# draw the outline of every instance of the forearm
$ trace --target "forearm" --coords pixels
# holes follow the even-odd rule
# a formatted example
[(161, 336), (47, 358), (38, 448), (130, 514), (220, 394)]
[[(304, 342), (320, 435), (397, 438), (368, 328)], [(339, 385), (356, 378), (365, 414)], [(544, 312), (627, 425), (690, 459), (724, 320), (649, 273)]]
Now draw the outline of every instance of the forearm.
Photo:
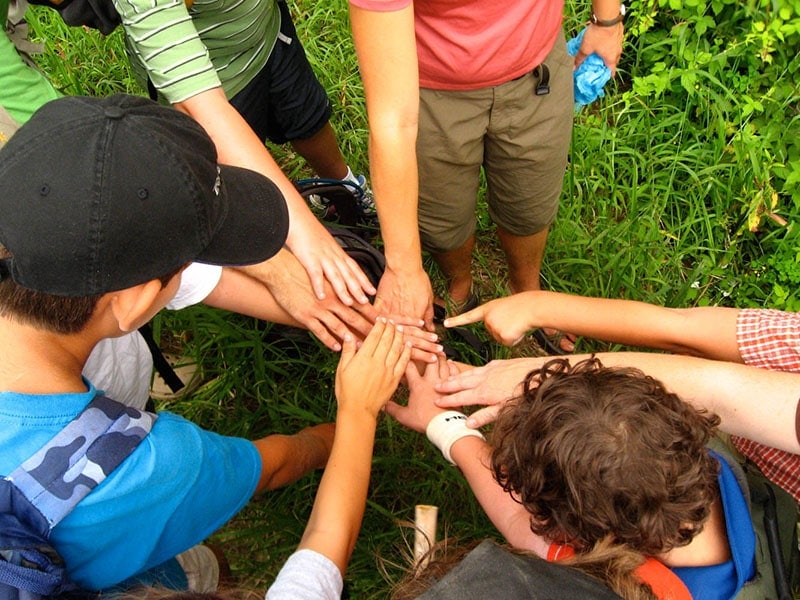
[(262, 472), (256, 492), (275, 489), (293, 482), (315, 469), (324, 467), (328, 458), (334, 429), (330, 423), (306, 428), (293, 435), (274, 434), (253, 442), (261, 455), (262, 463)]
[[(771, 371), (734, 363), (684, 356), (647, 353), (614, 352), (594, 355), (607, 367), (635, 367), (663, 383), (667, 389), (699, 409), (705, 409), (719, 415), (721, 419), (721, 429), (728, 433), (748, 438), (766, 445), (795, 453), (800, 452), (795, 426), (795, 421), (800, 393), (800, 374)], [(528, 359), (530, 370), (540, 368), (550, 357)], [(573, 363), (587, 359), (590, 355), (574, 355), (567, 358)]]
[(351, 6), (351, 22), (365, 93), (370, 130), (369, 145), (371, 180), (378, 210), (388, 267), (399, 272), (422, 268), (417, 220), (418, 184), (416, 153), (416, 144), (419, 104), (419, 87), (413, 10), (411, 6), (397, 11), (385, 12), (373, 12)]
[(228, 101), (222, 88), (218, 87), (191, 97), (174, 105), (179, 110), (189, 115), (202, 125), (215, 144), (220, 163), (246, 168), (261, 173), (270, 179), (280, 190), (286, 200), (290, 215), (290, 223), (299, 220), (304, 222), (313, 217), (294, 186), (281, 170), (263, 143), (255, 134), (245, 120)]
[(313, 509), (298, 549), (310, 549), (324, 555), (335, 563), (344, 576), (345, 571), (357, 539), (364, 513), (371, 466), (376, 420), (364, 412), (357, 414), (344, 414), (340, 411), (337, 417), (337, 431), (330, 457), (317, 492)]
[(739, 310), (720, 307), (708, 307), (684, 309), (672, 309), (635, 301), (593, 298), (549, 292), (526, 292), (526, 318), (529, 328), (540, 327), (550, 327), (584, 336), (628, 345), (661, 349), (683, 354), (687, 354), (735, 362), (742, 362), (736, 339), (736, 320)]
[(276, 301), (274, 297), (265, 285), (237, 269), (224, 268), (220, 281), (216, 287), (203, 302), (207, 305), (271, 322), (294, 326), (303, 327), (300, 323), (291, 317)]
[(490, 446), (480, 438), (470, 436), (462, 438), (453, 444), (450, 450), (451, 455), (467, 480), (478, 501), (494, 525), (512, 546), (533, 552), (545, 558), (549, 544), (530, 530), (530, 516), (525, 509), (503, 490), (495, 480), (489, 467), (491, 450)]

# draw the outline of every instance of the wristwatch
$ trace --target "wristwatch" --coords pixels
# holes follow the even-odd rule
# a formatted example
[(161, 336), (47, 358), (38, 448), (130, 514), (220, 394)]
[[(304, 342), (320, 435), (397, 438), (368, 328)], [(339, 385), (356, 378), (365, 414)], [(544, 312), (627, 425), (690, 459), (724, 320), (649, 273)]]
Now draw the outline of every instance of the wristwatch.
[(597, 17), (593, 12), (590, 19), (591, 24), (596, 25), (602, 27), (611, 27), (623, 21), (626, 13), (626, 8), (624, 4), (620, 4), (620, 12), (618, 16), (612, 19), (608, 20), (602, 20)]

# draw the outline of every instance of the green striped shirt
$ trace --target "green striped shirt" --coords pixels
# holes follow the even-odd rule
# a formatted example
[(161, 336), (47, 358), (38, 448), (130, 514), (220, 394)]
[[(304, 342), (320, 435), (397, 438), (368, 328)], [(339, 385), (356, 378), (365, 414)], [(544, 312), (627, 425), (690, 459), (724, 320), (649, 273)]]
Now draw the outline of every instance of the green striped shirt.
[(276, 0), (198, 0), (187, 10), (183, 0), (112, 0), (121, 16), (126, 36), (126, 45), (137, 77), (145, 83), (148, 75), (158, 91), (172, 104), (221, 85), (229, 99), (241, 91), (264, 66), (275, 43), (280, 26), (280, 15)]

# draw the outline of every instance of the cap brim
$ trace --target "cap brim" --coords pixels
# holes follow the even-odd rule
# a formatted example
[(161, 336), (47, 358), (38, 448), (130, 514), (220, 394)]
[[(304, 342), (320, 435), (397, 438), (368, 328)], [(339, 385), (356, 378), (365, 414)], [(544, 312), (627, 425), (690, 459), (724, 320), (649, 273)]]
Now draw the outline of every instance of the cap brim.
[(227, 206), (225, 217), (220, 223), (209, 244), (195, 260), (198, 262), (231, 266), (252, 264), (264, 261), (272, 257), (283, 247), (288, 233), (289, 223), (288, 211), (284, 197), (275, 184), (263, 175), (247, 169), (226, 165), (220, 165), (221, 195)]

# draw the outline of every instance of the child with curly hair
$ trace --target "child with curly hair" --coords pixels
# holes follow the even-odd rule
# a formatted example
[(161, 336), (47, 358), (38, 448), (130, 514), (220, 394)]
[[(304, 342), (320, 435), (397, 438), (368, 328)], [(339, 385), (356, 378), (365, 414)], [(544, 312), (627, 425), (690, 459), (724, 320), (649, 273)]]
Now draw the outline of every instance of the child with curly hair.
[(626, 599), (679, 598), (732, 598), (757, 575), (756, 554), (757, 540), (748, 508), (747, 497), (727, 456), (708, 449), (720, 417), (691, 407), (656, 380), (633, 368), (607, 368), (593, 357), (572, 365), (565, 359), (550, 360), (524, 377), (522, 392), (502, 407), (489, 443), (465, 424), (466, 417), (454, 411), (444, 411), (434, 405), (436, 380), (447, 376), (447, 365), (428, 369), (423, 377), (408, 369), (411, 394), (407, 407), (390, 404), (386, 410), (406, 426), (426, 434), (463, 473), (490, 518), (513, 546), (531, 551), (550, 561), (561, 561), (595, 578)]

